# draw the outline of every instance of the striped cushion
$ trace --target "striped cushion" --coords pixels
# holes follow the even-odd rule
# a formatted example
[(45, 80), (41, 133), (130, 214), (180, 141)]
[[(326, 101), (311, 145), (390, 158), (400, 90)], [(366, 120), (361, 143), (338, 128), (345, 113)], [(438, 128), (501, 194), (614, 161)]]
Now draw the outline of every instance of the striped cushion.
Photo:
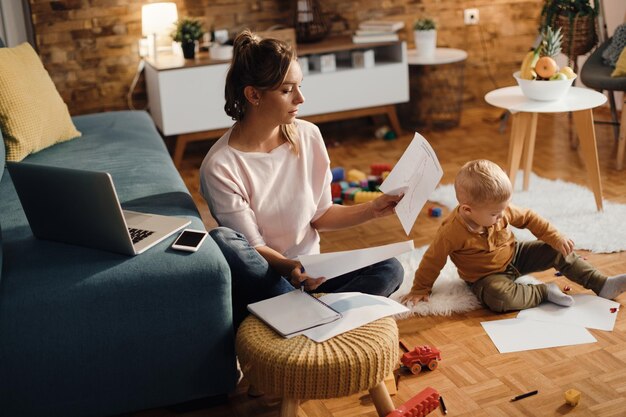
[(6, 160), (19, 161), (31, 154), (57, 143), (71, 139), (82, 135), (76, 129), (70, 117), (67, 107), (58, 93), (54, 84), (35, 51), (27, 42), (13, 48), (0, 48), (0, 124), (6, 148)]

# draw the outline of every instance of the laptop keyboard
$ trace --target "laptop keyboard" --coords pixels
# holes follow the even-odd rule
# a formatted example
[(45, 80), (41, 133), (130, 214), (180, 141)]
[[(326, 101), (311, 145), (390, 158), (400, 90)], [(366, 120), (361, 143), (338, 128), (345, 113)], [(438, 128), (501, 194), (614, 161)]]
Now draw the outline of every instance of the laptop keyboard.
[(132, 241), (133, 245), (139, 242), (149, 236), (153, 234), (155, 232), (151, 231), (133, 228), (128, 228)]

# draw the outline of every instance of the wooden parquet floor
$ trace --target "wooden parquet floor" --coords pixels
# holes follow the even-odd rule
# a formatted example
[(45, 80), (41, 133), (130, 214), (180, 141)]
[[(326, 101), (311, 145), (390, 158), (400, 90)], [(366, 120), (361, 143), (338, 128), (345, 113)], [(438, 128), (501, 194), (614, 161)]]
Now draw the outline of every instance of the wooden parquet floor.
[[(398, 394), (392, 400), (398, 406), (429, 385), (437, 389), (444, 397), (450, 416), (626, 416), (626, 312), (620, 312), (613, 332), (591, 330), (598, 343), (506, 354), (500, 354), (481, 327), (481, 321), (515, 317), (515, 313), (498, 315), (481, 308), (470, 313), (445, 317), (413, 317), (399, 322), (401, 335), (410, 345), (431, 344), (441, 348), (443, 359), (437, 371), (399, 378)], [(501, 111), (493, 108), (479, 107), (464, 110), (460, 127), (448, 130), (422, 131), (437, 153), (445, 172), (442, 183), (451, 182), (460, 166), (470, 159), (488, 158), (504, 166), (506, 160), (510, 123), (504, 133), (499, 132)], [(375, 139), (373, 133), (377, 125), (364, 119), (320, 125), (329, 149), (332, 165), (367, 170), (371, 162), (396, 162), (413, 136), (407, 133), (393, 142)], [(540, 115), (533, 171), (542, 177), (563, 180), (586, 185), (586, 176), (582, 159), (569, 143), (570, 128), (567, 115)], [(390, 217), (347, 230), (322, 234), (322, 251), (330, 251), (352, 249), (407, 240), (397, 219)], [(227, 404), (183, 413), (162, 409), (133, 414), (133, 416), (201, 416), (272, 417), (280, 415), (278, 401), (249, 398), (246, 394), (247, 385), (244, 379)], [(626, 204), (626, 171), (615, 171), (615, 145), (610, 126), (596, 125), (602, 181), (605, 199)], [(375, 410), (366, 392), (344, 398), (303, 402), (299, 417), (327, 417), (376, 416)], [(181, 172), (189, 188), (193, 192), (208, 227), (215, 225), (198, 191), (198, 168), (209, 145), (199, 143), (188, 152)], [(607, 275), (626, 272), (626, 252), (610, 254), (582, 254)], [(427, 204), (410, 236), (416, 246), (427, 245), (442, 220), (426, 215)], [(563, 392), (572, 387), (582, 392), (582, 402), (574, 409), (564, 404)], [(542, 280), (572, 285), (574, 293), (586, 291), (562, 277), (554, 277), (554, 270), (535, 275)], [(539, 394), (517, 402), (508, 402), (515, 394), (538, 389)], [(606, 112), (596, 112), (596, 119), (606, 118)], [(616, 300), (626, 304), (626, 294)], [(442, 415), (437, 409), (431, 415)]]

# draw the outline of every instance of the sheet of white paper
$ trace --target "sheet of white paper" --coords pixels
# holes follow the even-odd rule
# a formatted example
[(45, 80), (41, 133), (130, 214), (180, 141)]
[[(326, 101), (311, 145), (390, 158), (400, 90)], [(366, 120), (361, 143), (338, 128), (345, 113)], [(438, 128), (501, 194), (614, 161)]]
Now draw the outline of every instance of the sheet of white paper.
[(592, 343), (598, 341), (584, 327), (580, 326), (567, 325), (560, 323), (556, 323), (516, 318), (512, 319), (497, 320), (486, 322), (480, 322), (484, 329), (500, 353), (505, 353), (579, 344)]
[(376, 320), (384, 317), (409, 311), (405, 306), (395, 301), (385, 297), (371, 295), (355, 292), (348, 292), (346, 293), (334, 293), (325, 295), (319, 298), (337, 311), (342, 313), (342, 318), (334, 322), (304, 331), (302, 334), (317, 342), (322, 342), (340, 334)]
[(414, 249), (413, 240), (369, 248), (312, 255), (301, 255), (298, 258), (308, 275), (312, 277), (325, 277), (328, 279), (334, 278), (341, 275), (376, 263), (410, 251)]
[(380, 190), (387, 194), (396, 195), (404, 192), (404, 196), (395, 209), (397, 215), (406, 234), (409, 235), (417, 217), (430, 195), (435, 189), (442, 177), (443, 171), (433, 149), (423, 136), (416, 132), (414, 138), (384, 182), (380, 185)]
[(611, 308), (619, 309), (620, 305), (619, 303), (589, 294), (577, 294), (572, 296), (576, 302), (570, 307), (564, 307), (551, 303), (543, 303), (536, 307), (520, 311), (516, 317), (520, 318), (582, 326), (583, 327), (609, 331), (613, 330), (618, 312), (611, 313)]

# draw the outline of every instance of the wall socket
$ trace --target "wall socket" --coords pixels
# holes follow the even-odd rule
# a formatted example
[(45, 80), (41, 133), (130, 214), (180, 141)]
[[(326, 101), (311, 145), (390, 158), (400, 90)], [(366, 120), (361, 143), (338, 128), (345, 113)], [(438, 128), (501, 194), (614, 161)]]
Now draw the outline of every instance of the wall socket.
[(479, 10), (476, 8), (470, 8), (468, 9), (464, 9), (464, 21), (465, 25), (474, 25), (478, 24), (479, 20)]

